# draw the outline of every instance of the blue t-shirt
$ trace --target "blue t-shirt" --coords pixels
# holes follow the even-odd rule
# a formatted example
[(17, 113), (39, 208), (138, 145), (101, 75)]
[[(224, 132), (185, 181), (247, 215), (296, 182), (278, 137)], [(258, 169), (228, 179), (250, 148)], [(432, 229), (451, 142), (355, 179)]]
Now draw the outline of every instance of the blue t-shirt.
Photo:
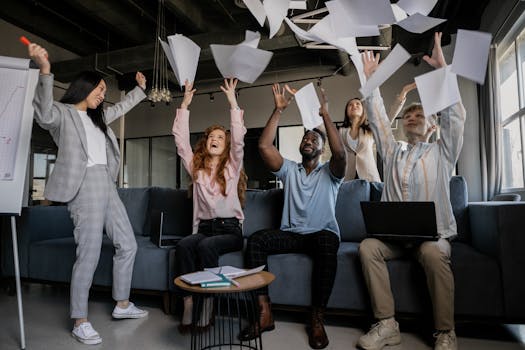
[(339, 227), (335, 215), (335, 208), (338, 191), (343, 180), (336, 177), (331, 173), (328, 162), (324, 164), (319, 164), (308, 176), (304, 167), (299, 163), (284, 159), (282, 167), (274, 174), (282, 180), (284, 187), (284, 205), (280, 230), (290, 231), (305, 234), (326, 230), (336, 233), (339, 237)]

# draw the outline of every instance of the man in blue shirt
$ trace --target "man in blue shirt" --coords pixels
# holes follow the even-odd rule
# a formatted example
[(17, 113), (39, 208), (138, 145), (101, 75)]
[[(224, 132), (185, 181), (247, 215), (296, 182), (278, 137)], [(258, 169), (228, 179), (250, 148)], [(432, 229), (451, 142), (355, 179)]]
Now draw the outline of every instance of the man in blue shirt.
[[(266, 165), (284, 183), (284, 206), (280, 229), (259, 231), (248, 238), (246, 257), (248, 268), (267, 264), (267, 255), (289, 253), (300, 253), (307, 254), (313, 259), (312, 284), (312, 313), (311, 324), (307, 329), (310, 346), (315, 349), (324, 349), (329, 343), (323, 324), (324, 312), (333, 287), (337, 266), (337, 253), (339, 245), (339, 229), (335, 216), (335, 207), (338, 190), (345, 176), (346, 158), (343, 143), (335, 126), (332, 122), (327, 111), (325, 98), (323, 93), (323, 102), (319, 112), (322, 117), (332, 155), (330, 161), (325, 164), (320, 163), (320, 158), (326, 138), (325, 133), (318, 129), (306, 130), (299, 148), (302, 158), (301, 164), (283, 158), (273, 143), (281, 114), (291, 101), (293, 96), (285, 97), (286, 92), (295, 93), (287, 86), (282, 89), (275, 83), (273, 89), (275, 108), (259, 140), (259, 150)], [(239, 334), (240, 340), (251, 340), (263, 332), (274, 329), (274, 325), (267, 288), (259, 290), (259, 298), (260, 320), (259, 325), (251, 325)]]

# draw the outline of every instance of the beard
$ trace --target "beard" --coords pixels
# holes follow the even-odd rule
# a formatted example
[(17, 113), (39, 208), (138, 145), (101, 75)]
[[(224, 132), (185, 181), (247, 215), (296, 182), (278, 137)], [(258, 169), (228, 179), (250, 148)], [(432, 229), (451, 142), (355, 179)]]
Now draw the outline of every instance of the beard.
[(310, 152), (305, 151), (302, 149), (300, 149), (300, 153), (304, 160), (311, 160), (315, 158), (320, 155), (321, 151), (322, 150), (316, 150), (314, 149)]

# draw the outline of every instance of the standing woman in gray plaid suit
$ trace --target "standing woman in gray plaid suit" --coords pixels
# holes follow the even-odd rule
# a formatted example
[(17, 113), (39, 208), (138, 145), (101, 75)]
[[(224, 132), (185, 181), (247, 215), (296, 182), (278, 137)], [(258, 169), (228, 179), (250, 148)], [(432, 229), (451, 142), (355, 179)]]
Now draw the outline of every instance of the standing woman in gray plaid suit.
[(118, 196), (115, 184), (119, 168), (120, 154), (114, 133), (107, 125), (129, 111), (145, 97), (146, 79), (139, 71), (136, 76), (138, 85), (120, 102), (103, 111), (102, 106), (106, 90), (106, 83), (97, 72), (83, 72), (73, 80), (60, 102), (53, 102), (53, 76), (50, 71), (50, 64), (46, 50), (34, 43), (28, 46), (29, 56), (40, 66), (40, 75), (33, 103), (35, 110), (35, 119), (41, 127), (49, 131), (58, 147), (58, 153), (54, 169), (49, 178), (44, 195), (49, 200), (66, 203), (75, 227), (73, 232), (76, 244), (76, 259), (72, 272), (70, 299), (71, 317), (75, 322), (72, 335), (83, 344), (99, 344), (103, 340), (88, 321), (88, 302), (89, 292), (100, 255), (104, 228), (115, 248), (115, 254), (113, 260), (113, 281), (112, 296), (117, 302), (112, 314), (113, 318), (141, 318), (149, 313), (136, 307), (129, 300), (132, 272), (137, 247), (132, 228), (124, 206)]

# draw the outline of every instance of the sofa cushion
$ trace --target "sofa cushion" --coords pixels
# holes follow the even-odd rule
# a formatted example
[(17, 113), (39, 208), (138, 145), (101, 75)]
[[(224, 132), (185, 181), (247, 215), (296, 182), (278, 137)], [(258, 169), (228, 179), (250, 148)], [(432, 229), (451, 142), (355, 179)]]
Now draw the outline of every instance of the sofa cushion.
[(461, 176), (453, 176), (450, 181), (450, 199), (453, 211), (456, 221), (458, 235), (456, 239), (457, 241), (468, 242), (471, 240), (469, 223), (468, 208), (468, 192), (466, 180)]
[(361, 201), (370, 201), (370, 188), (369, 183), (365, 180), (353, 180), (342, 183), (337, 197), (336, 208), (336, 218), (339, 225), (341, 241), (359, 242), (366, 237), (366, 232), (360, 204)]
[(125, 207), (132, 227), (135, 235), (147, 235), (149, 231), (146, 226), (147, 216), (147, 211), (149, 204), (149, 188), (118, 188), (118, 193)]
[(264, 229), (274, 229), (280, 227), (283, 207), (283, 189), (272, 189), (270, 190), (247, 190), (245, 203), (244, 210), (245, 219), (243, 225), (243, 233), (246, 238), (255, 232)]
[[(72, 268), (76, 257), (76, 247), (73, 237), (46, 240), (32, 243), (29, 249), (30, 256), (29, 263), (29, 277), (33, 279), (70, 283), (71, 279)], [(138, 248), (133, 271), (132, 288), (150, 290), (168, 290), (169, 249), (160, 249), (150, 242), (149, 237), (136, 236)], [(101, 286), (112, 286), (112, 271), (114, 250), (113, 245), (107, 236), (104, 236), (98, 265), (94, 275), (93, 284)]]
[(186, 236), (192, 233), (192, 228), (193, 208), (192, 199), (188, 197), (188, 193), (187, 190), (179, 190), (167, 188), (153, 187), (150, 192), (150, 206), (149, 210), (150, 214), (148, 222), (153, 219), (156, 219), (150, 215), (162, 211), (163, 213), (163, 234), (170, 235)]

